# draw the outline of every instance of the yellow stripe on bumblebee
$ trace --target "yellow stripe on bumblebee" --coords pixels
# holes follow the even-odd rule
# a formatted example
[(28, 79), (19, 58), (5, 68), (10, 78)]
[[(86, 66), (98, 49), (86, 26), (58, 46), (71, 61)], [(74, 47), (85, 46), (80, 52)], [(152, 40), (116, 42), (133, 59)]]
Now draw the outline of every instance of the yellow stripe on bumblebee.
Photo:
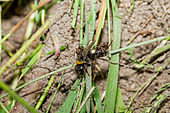
[(87, 62), (84, 61), (76, 61), (76, 65), (79, 65)]

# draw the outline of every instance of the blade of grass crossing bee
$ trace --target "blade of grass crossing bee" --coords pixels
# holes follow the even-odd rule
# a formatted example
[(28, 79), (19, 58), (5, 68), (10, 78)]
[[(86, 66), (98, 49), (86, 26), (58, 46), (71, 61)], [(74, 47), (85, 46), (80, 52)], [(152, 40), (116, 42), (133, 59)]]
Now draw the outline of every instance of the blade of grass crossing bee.
[[(89, 25), (85, 26), (90, 28), (85, 29), (87, 30), (85, 36), (87, 37), (85, 37), (86, 39), (84, 40), (84, 44), (87, 44), (90, 38), (90, 40), (92, 40), (94, 32), (95, 23), (96, 11), (96, 4), (95, 0), (93, 0), (91, 1), (90, 14), (89, 19), (87, 23)], [(92, 69), (88, 68), (88, 72), (90, 75), (89, 77), (86, 73), (86, 95), (88, 94), (92, 86), (92, 82), (90, 81), (92, 81), (91, 76), (91, 70)], [(86, 112), (89, 113), (90, 113), (91, 110), (90, 109), (91, 101), (90, 103), (90, 98), (89, 98), (86, 103)], [(91, 49), (91, 48), (94, 44), (95, 41), (91, 41), (87, 47), (86, 46), (85, 54), (87, 54), (88, 50)], [(84, 13), (86, 13), (85, 16), (86, 16), (85, 18), (87, 22), (87, 12)]]
[[(86, 2), (84, 1), (84, 6), (85, 6), (84, 9), (85, 11), (84, 12), (86, 13), (84, 15), (85, 15), (85, 35), (84, 35), (84, 39), (80, 37), (80, 44), (81, 44), (81, 42), (83, 42), (83, 46), (86, 47), (87, 44), (88, 44), (88, 22), (87, 22), (87, 9), (86, 9)], [(86, 112), (86, 106), (83, 106), (80, 112), (83, 113)], [(83, 94), (83, 100), (85, 98), (86, 95), (86, 93)], [(82, 82), (86, 82), (86, 80), (85, 79), (82, 80)], [(87, 88), (87, 83), (85, 83)], [(90, 87), (92, 86), (89, 83)], [(78, 106), (80, 106), (79, 104)], [(87, 76), (87, 73), (86, 73)], [(83, 2), (83, 1), (82, 1)], [(83, 3), (82, 3), (83, 4)], [(82, 7), (82, 6), (81, 6)], [(82, 9), (81, 9), (82, 10)], [(82, 12), (81, 12), (82, 13)], [(87, 78), (86, 78), (87, 79)], [(80, 102), (81, 103), (81, 102)]]
[[(88, 68), (88, 73), (89, 71), (90, 77), (86, 72), (86, 96), (89, 92), (91, 87), (92, 87), (92, 83), (91, 80), (92, 82), (91, 75), (91, 70), (92, 69)], [(90, 113), (90, 97), (86, 102), (86, 112), (89, 113)]]
[[(112, 113), (115, 112), (116, 101), (117, 95), (117, 89), (118, 77), (119, 65), (115, 64), (110, 64), (109, 70), (108, 81), (107, 79), (106, 94), (104, 104), (104, 112), (108, 113)], [(113, 15), (113, 40), (112, 49), (114, 50), (119, 48), (120, 47), (121, 31), (121, 21), (117, 16), (119, 15), (118, 11), (118, 7), (117, 4), (114, 4), (115, 1), (113, 0), (111, 0)], [(111, 61), (118, 63), (119, 63), (119, 54), (114, 54), (116, 55), (111, 55)]]
[[(72, 88), (69, 92), (69, 93), (66, 100), (62, 106), (60, 108), (57, 113), (70, 113), (72, 107), (75, 101), (76, 97), (77, 90), (76, 92), (76, 90), (72, 90)], [(76, 87), (78, 84), (78, 80), (77, 80), (72, 87)]]

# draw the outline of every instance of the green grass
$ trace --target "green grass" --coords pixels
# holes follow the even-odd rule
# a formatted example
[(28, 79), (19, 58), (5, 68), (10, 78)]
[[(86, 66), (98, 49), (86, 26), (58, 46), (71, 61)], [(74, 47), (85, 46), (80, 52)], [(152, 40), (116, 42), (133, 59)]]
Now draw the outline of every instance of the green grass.
[(7, 85), (3, 82), (0, 80), (0, 87), (7, 92), (15, 99), (19, 102), (27, 109), (31, 112), (34, 113), (40, 113), (37, 111), (31, 106), (23, 99), (22, 100), (22, 96), (21, 98), (18, 94), (15, 94), (17, 93), (13, 91), (7, 86), (9, 85)]
[[(109, 70), (108, 81), (107, 79), (106, 94), (104, 104), (104, 108), (103, 112), (110, 113), (115, 111), (116, 102), (117, 96), (118, 80), (119, 66), (120, 65), (114, 64), (110, 64)], [(116, 3), (114, 8), (114, 5), (113, 7), (114, 1), (112, 1), (111, 4), (112, 4), (113, 22), (113, 39), (112, 50), (114, 50), (119, 49), (120, 45), (121, 35), (121, 20), (116, 16), (119, 16), (118, 7)], [(116, 54), (112, 55), (111, 54), (111, 58), (110, 60), (116, 63), (119, 63), (119, 53)]]
[[(76, 0), (71, 3), (70, 10), (73, 4), (73, 9), (74, 11), (73, 16), (72, 27), (76, 29), (76, 28), (80, 27), (80, 45), (87, 46), (89, 39), (92, 40), (95, 35), (95, 45), (97, 45), (101, 37), (100, 35), (103, 28), (107, 16), (108, 26), (108, 38), (110, 44), (113, 39), (112, 46), (109, 47), (109, 59), (116, 64), (110, 63), (109, 71), (107, 80), (106, 91), (104, 102), (104, 107), (102, 104), (101, 96), (94, 80), (92, 83), (91, 70), (89, 67), (88, 71), (91, 76), (86, 75), (82, 78), (78, 78), (75, 82), (71, 89), (70, 89), (65, 101), (58, 111), (58, 113), (69, 112), (72, 110), (74, 112), (88, 113), (93, 112), (97, 110), (97, 113), (102, 113), (125, 112), (130, 112), (131, 108), (130, 108), (136, 95), (140, 93), (145, 86), (149, 85), (168, 64), (170, 59), (162, 66), (157, 69), (157, 73), (145, 82), (132, 97), (127, 107), (124, 104), (122, 95), (120, 89), (118, 85), (119, 65), (119, 52), (122, 51), (146, 44), (165, 39), (168, 41), (170, 38), (170, 36), (166, 36), (147, 41), (132, 45), (122, 48), (120, 48), (121, 38), (121, 19), (119, 15), (118, 6), (115, 0), (106, 1), (106, 3), (102, 3), (104, 7), (103, 12), (101, 17), (97, 15), (96, 6), (99, 4), (94, 0), (91, 1), (90, 12), (87, 12), (87, 5), (85, 0)], [(23, 21), (22, 21), (9, 31), (0, 42), (2, 44), (2, 48), (11, 56), (10, 60), (0, 69), (0, 75), (2, 75), (23, 53), (27, 56), (22, 56), (17, 62), (14, 66), (16, 68), (17, 65), (20, 66), (24, 63), (29, 60), (26, 67), (25, 67), (20, 75), (19, 80), (35, 65), (38, 59), (41, 55), (41, 50), (44, 44), (39, 44), (37, 48), (33, 52), (27, 51), (31, 44), (40, 36), (44, 41), (45, 37), (43, 33), (47, 30), (52, 20), (45, 20), (46, 15), (47, 15), (46, 11), (52, 6), (58, 2), (57, 0), (54, 1), (47, 6), (39, 7), (44, 4), (37, 5), (39, 1), (35, 0), (35, 5), (30, 12)], [(75, 65), (69, 65), (44, 75), (38, 78), (16, 88), (15, 84), (12, 87), (16, 89), (12, 90), (4, 83), (0, 79), (0, 87), (8, 93), (0, 97), (0, 99), (8, 95), (12, 96), (16, 100), (22, 104), (25, 108), (34, 113), (40, 108), (56, 76), (51, 77), (42, 95), (34, 108), (31, 106), (21, 97), (15, 92), (35, 82), (48, 76), (53, 75), (59, 72), (74, 66)], [(13, 55), (2, 43), (11, 36), (22, 24), (29, 17), (29, 21), (24, 43), (22, 47)], [(151, 101), (156, 100), (155, 104), (144, 111), (156, 111), (160, 106), (169, 96), (160, 94), (170, 85), (167, 84), (159, 90), (151, 99)], [(156, 49), (144, 60), (143, 65), (147, 64), (152, 58), (169, 50), (170, 49), (170, 45), (167, 44), (162, 47)], [(63, 76), (59, 83), (52, 99), (46, 112), (48, 113), (50, 109), (54, 99), (61, 85), (63, 78)], [(0, 102), (1, 107), (0, 111), (5, 112), (10, 112), (10, 108), (12, 103), (6, 107)], [(81, 21), (80, 25), (76, 26), (77, 13), (80, 8), (81, 14)], [(35, 21), (38, 27), (37, 31), (31, 36), (33, 28)], [(134, 6), (134, 0), (129, 11), (123, 18), (131, 12)], [(96, 21), (100, 19), (98, 26), (97, 31), (95, 34)], [(52, 51), (44, 55), (52, 54), (56, 51)], [(59, 49), (62, 50), (66, 49), (66, 46), (64, 46)], [(15, 83), (18, 82), (18, 78), (13, 81)], [(21, 72), (18, 69), (14, 72)], [(111, 34), (111, 29), (113, 29), (113, 34)], [(133, 56), (133, 52), (131, 52), (131, 57)], [(114, 25), (110, 25), (111, 22)], [(49, 2), (48, 0), (43, 1)], [(38, 7), (40, 9), (37, 11)], [(89, 13), (89, 16), (86, 14)], [(1, 47), (0, 52), (1, 54)]]

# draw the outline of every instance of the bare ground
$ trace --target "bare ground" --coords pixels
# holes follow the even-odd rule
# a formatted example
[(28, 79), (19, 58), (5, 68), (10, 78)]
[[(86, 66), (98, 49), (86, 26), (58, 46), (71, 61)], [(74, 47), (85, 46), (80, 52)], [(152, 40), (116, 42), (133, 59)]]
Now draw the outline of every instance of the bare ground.
[[(23, 78), (28, 82), (51, 71), (73, 64), (75, 61), (75, 48), (79, 46), (79, 29), (74, 29), (71, 27), (73, 15), (73, 10), (69, 13), (70, 2), (64, 1), (63, 3), (57, 4), (53, 7), (49, 11), (51, 15), (57, 17), (54, 21), (50, 26), (47, 32), (47, 38), (45, 42), (45, 46), (43, 48), (42, 55), (51, 51), (54, 50), (54, 44), (50, 37), (57, 37), (61, 46), (67, 45), (67, 49), (60, 53), (59, 58), (54, 55), (48, 55), (40, 57), (36, 65), (36, 68), (33, 69)], [(121, 47), (125, 47), (130, 39), (142, 28), (149, 18), (153, 16), (153, 17), (146, 25), (140, 34), (136, 36), (136, 38), (133, 43), (133, 44), (153, 39), (162, 36), (166, 36), (170, 27), (170, 17), (169, 10), (170, 3), (166, 0), (152, 0), (147, 1), (143, 0), (144, 1), (135, 1), (134, 7), (132, 11), (126, 16), (122, 20), (122, 34)], [(127, 67), (132, 65), (132, 61), (130, 60), (129, 51), (121, 52), (120, 59), (120, 63), (125, 66), (120, 66), (119, 79), (119, 86), (126, 106), (130, 101), (130, 99), (140, 87), (144, 83), (155, 74), (156, 67), (161, 66), (167, 61), (170, 55), (168, 51), (162, 55), (153, 63), (154, 69), (149, 69), (145, 68), (138, 72), (134, 69)], [(52, 87), (47, 96), (45, 101), (39, 111), (45, 112), (46, 111), (54, 93), (61, 78), (64, 74), (64, 78), (61, 86), (51, 107), (50, 113), (56, 112), (62, 104), (65, 99), (66, 99), (67, 93), (66, 93), (71, 87), (77, 78), (77, 76), (74, 71), (74, 66), (64, 71), (58, 72)], [(169, 74), (170, 74), (169, 64), (138, 97), (134, 101), (132, 107), (135, 113), (142, 112), (146, 107), (153, 105), (149, 103), (149, 102), (153, 95), (157, 91), (164, 85), (170, 82)], [(35, 86), (41, 92), (34, 94), (28, 95), (24, 97), (27, 101), (33, 105), (37, 102), (42, 90), (46, 85), (50, 77), (48, 77), (33, 84), (20, 91), (20, 96), (33, 91), (31, 91), (31, 87)], [(104, 79), (99, 76), (96, 77), (96, 82), (98, 86), (99, 90), (101, 94), (105, 91), (106, 87), (107, 78), (107, 74), (109, 66), (109, 63), (100, 59), (97, 62), (105, 77)], [(140, 46), (134, 49), (133, 59), (142, 59), (148, 55), (152, 50), (160, 44), (160, 42), (156, 42), (149, 44)], [(3, 21), (3, 32), (5, 35), (11, 26), (15, 26), (11, 23), (17, 23), (24, 17), (18, 16), (20, 17), (14, 16), (9, 19)], [(23, 40), (24, 31), (21, 27), (21, 30), (16, 32), (9, 40), (15, 47), (13, 48), (18, 48), (19, 46), (17, 42), (22, 42)], [(119, 6), (119, 11), (120, 17), (123, 17), (129, 10), (131, 6), (131, 0), (121, 0)], [(170, 110), (169, 106), (170, 102), (168, 100), (161, 108), (158, 112), (166, 113)], [(107, 25), (105, 25), (102, 35), (102, 42), (108, 41), (103, 37), (107, 37)], [(80, 22), (80, 12), (79, 10), (77, 20), (77, 26)], [(7, 59), (5, 53), (4, 55), (2, 65)], [(88, 13), (90, 5), (90, 0), (87, 4)], [(169, 89), (162, 93), (164, 94), (168, 94)], [(100, 1), (97, 7), (99, 11)], [(13, 112), (19, 112), (14, 109)], [(24, 109), (21, 107), (20, 112)], [(26, 23), (23, 27), (25, 28)], [(46, 67), (48, 68), (41, 68)]]

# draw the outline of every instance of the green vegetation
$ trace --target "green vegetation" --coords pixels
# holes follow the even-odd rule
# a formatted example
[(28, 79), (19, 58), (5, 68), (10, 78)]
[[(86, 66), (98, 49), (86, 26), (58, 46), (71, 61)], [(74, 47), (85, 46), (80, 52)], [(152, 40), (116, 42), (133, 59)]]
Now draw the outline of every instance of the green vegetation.
[[(101, 7), (99, 12), (96, 10), (97, 4), (96, 0), (92, 0), (90, 6), (90, 12), (87, 12), (87, 5), (85, 0), (73, 0), (70, 6), (70, 11), (74, 9), (73, 13), (72, 28), (76, 29), (76, 28), (80, 27), (80, 45), (86, 47), (90, 39), (95, 41), (94, 46), (98, 45), (101, 38), (100, 36), (106, 20), (107, 19), (108, 24), (107, 28), (108, 36), (108, 41), (113, 44), (109, 48), (109, 56), (110, 64), (109, 69), (105, 94), (102, 98), (97, 85), (93, 80), (92, 82), (91, 68), (88, 68), (89, 75), (86, 73), (82, 78), (78, 78), (67, 94), (67, 98), (60, 108), (57, 113), (67, 113), (71, 112), (77, 113), (81, 112), (82, 113), (86, 112), (89, 113), (93, 112), (102, 113), (120, 113), (128, 113), (132, 111), (131, 106), (133, 104), (135, 97), (147, 87), (168, 65), (170, 59), (168, 59), (164, 65), (156, 69), (156, 73), (141, 86), (132, 97), (128, 105), (125, 106), (119, 85), (118, 84), (119, 66), (120, 52), (129, 49), (130, 51), (130, 59), (133, 55), (133, 48), (139, 46), (157, 41), (166, 39), (166, 42), (169, 42), (170, 36), (159, 37), (148, 41), (135, 44), (122, 48), (120, 48), (121, 40), (121, 19), (118, 8), (119, 1), (113, 0), (108, 1), (102, 0)], [(5, 112), (10, 113), (11, 107), (15, 105), (15, 101), (19, 102), (28, 110), (33, 113), (37, 113), (39, 108), (41, 107), (53, 83), (57, 73), (64, 70), (68, 69), (73, 66), (75, 66), (75, 64), (70, 65), (51, 72), (29, 82), (24, 84), (19, 84), (19, 82), (24, 76), (29, 71), (33, 68), (40, 57), (56, 53), (58, 56), (58, 52), (67, 49), (67, 45), (57, 48), (57, 44), (58, 39), (55, 37), (54, 41), (56, 41), (56, 48), (52, 51), (43, 55), (41, 54), (44, 43), (38, 44), (36, 48), (32, 52), (28, 49), (33, 42), (41, 36), (42, 42), (46, 39), (45, 31), (48, 29), (54, 18), (45, 20), (48, 15), (48, 11), (52, 6), (61, 1), (62, 0), (53, 0), (53, 2), (49, 2), (52, 0), (42, 0), (39, 2), (36, 0), (34, 0), (34, 4), (31, 5), (32, 11), (20, 22), (10, 30), (7, 34), (3, 36), (0, 31), (0, 55), (1, 55), (2, 48), (11, 58), (0, 68), (0, 77), (7, 70), (11, 69), (15, 76), (12, 82), (12, 86), (10, 87), (0, 79), (0, 87), (8, 93), (0, 97), (0, 99), (8, 95), (12, 96), (12, 100), (10, 99), (10, 103), (7, 107), (0, 101), (0, 112)], [(47, 84), (41, 96), (37, 102), (35, 108), (23, 99), (24, 98), (20, 96), (15, 92), (37, 81), (46, 77), (50, 76), (49, 82)], [(23, 44), (19, 50), (14, 54), (5, 47), (4, 42), (21, 27), (22, 23), (28, 20), (28, 26), (26, 30), (25, 37)], [(152, 107), (149, 107), (142, 112), (156, 112), (162, 103), (169, 99), (169, 95), (163, 95), (162, 92), (168, 88), (170, 85), (169, 83), (163, 86), (151, 99), (150, 102), (156, 100)], [(170, 44), (166, 44), (153, 50), (147, 58), (135, 65), (137, 71), (145, 67), (150, 66), (149, 62), (155, 57), (169, 50), (170, 50)], [(62, 83), (63, 78), (63, 74), (55, 92), (46, 112), (47, 113), (50, 111), (51, 106), (58, 91)], [(1, 16), (5, 14), (8, 9), (15, 0), (13, 1), (7, 1), (2, 3), (1, 7), (5, 9)], [(80, 18), (80, 25), (76, 26), (76, 23), (79, 9), (81, 13)], [(129, 11), (123, 18), (127, 15), (133, 10), (134, 4), (134, 0)], [(32, 33), (34, 24), (36, 24), (38, 27), (35, 33)], [(22, 0), (18, 0), (18, 5), (24, 4), (27, 5), (27, 2), (22, 2)], [(27, 62), (26, 67), (22, 68), (22, 72), (18, 67), (22, 67), (22, 65)], [(96, 30), (95, 30), (96, 22), (98, 22)], [(1, 31), (1, 21), (0, 23), (0, 29)], [(111, 33), (111, 29), (113, 29), (113, 33)], [(104, 102), (103, 100), (104, 96), (105, 97)], [(14, 65), (11, 67), (9, 66)]]

